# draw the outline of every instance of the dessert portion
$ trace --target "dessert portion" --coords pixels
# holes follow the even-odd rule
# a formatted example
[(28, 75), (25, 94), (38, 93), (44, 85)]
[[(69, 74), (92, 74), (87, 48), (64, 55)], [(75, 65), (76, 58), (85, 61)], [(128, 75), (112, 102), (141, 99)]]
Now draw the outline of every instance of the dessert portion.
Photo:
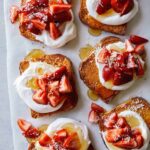
[(44, 130), (41, 130), (41, 127), (37, 128), (33, 127), (34, 126), (30, 123), (22, 119), (19, 119), (18, 121), (18, 125), (21, 130), (22, 131), (24, 136), (26, 137), (29, 142), (29, 145), (28, 150), (48, 150), (46, 149), (53, 150), (94, 150), (92, 146), (90, 146), (91, 144), (91, 142), (89, 138), (88, 131), (87, 127), (84, 124), (74, 120), (67, 118), (59, 118), (46, 127), (46, 125)]
[(16, 6), (12, 6), (10, 10), (10, 19), (12, 23), (15, 23), (19, 18), (19, 29), (22, 35), (27, 38), (31, 40), (41, 42), (48, 46), (55, 48), (57, 48), (61, 47), (71, 40), (75, 38), (76, 36), (76, 28), (74, 24), (74, 16), (72, 10), (72, 6), (73, 5), (66, 0), (25, 0), (21, 1), (21, 7)]
[(80, 11), (79, 16), (82, 22), (86, 24), (90, 27), (94, 29), (104, 30), (105, 31), (114, 33), (119, 34), (125, 34), (126, 30), (127, 24), (130, 20), (134, 18), (138, 11), (138, 4), (137, 0), (82, 0), (81, 3)]
[(71, 109), (76, 106), (77, 100), (77, 94), (75, 88), (74, 77), (72, 69), (72, 65), (70, 61), (67, 57), (64, 56), (59, 54), (48, 55), (44, 54), (41, 58), (24, 59), (20, 64), (20, 67), (21, 75), (16, 79), (15, 84), (18, 93), (20, 97), (28, 106), (32, 111), (31, 115), (35, 118), (43, 116), (47, 114), (51, 114), (56, 112), (63, 111)]
[[(147, 116), (150, 111), (150, 105), (147, 101), (142, 98), (138, 97), (135, 97), (117, 106), (117, 107), (110, 111), (106, 112), (107, 111), (100, 112), (98, 113), (95, 109), (91, 111), (97, 112), (94, 117), (90, 113), (89, 117), (89, 121), (95, 123), (99, 123), (99, 126), (101, 131), (101, 135), (106, 146), (109, 150), (121, 150), (132, 149), (132, 150), (136, 149), (143, 150), (147, 150), (150, 140), (150, 118)], [(91, 119), (97, 116), (99, 118), (98, 121), (94, 120)]]
[(102, 99), (106, 102), (107, 102), (115, 96), (118, 92), (119, 91), (125, 90), (132, 86), (133, 84), (138, 78), (143, 76), (145, 72), (145, 51), (144, 44), (149, 41), (148, 40), (144, 38), (140, 37), (136, 35), (131, 35), (129, 39), (126, 39), (123, 43), (119, 38), (113, 37), (108, 37), (104, 39), (95, 47), (95, 51), (86, 59), (81, 63), (80, 68), (80, 77), (89, 88), (99, 94)]

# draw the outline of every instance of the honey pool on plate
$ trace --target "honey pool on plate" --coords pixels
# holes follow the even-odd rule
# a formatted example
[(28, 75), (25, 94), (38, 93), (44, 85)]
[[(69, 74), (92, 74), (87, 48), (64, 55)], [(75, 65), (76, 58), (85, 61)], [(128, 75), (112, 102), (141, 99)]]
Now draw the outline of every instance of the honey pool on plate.
[(102, 32), (103, 31), (95, 29), (89, 28), (88, 29), (88, 33), (93, 36), (100, 36)]

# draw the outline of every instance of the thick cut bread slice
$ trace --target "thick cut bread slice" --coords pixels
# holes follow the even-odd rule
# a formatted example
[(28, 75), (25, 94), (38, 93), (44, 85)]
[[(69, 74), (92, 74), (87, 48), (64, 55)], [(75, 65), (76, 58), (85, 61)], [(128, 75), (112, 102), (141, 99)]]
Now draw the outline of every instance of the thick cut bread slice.
[(81, 4), (79, 14), (80, 19), (83, 23), (88, 25), (90, 27), (94, 29), (104, 30), (105, 31), (121, 35), (124, 35), (126, 31), (127, 25), (128, 24), (119, 25), (115, 26), (113, 25), (109, 25), (103, 24), (99, 22), (89, 15), (86, 5), (86, 0), (81, 0)]
[[(75, 107), (76, 106), (78, 97), (77, 94), (75, 87), (74, 73), (72, 68), (72, 64), (70, 60), (66, 56), (59, 54), (53, 54), (51, 55), (47, 55), (43, 56), (43, 58), (38, 59), (34, 59), (30, 60), (35, 62), (38, 61), (45, 62), (52, 65), (59, 67), (64, 66), (66, 66), (68, 75), (70, 79), (71, 83), (73, 87), (73, 92), (67, 95), (66, 100), (63, 105), (60, 109), (54, 112), (48, 113), (43, 113), (45, 114), (36, 112), (33, 110), (31, 110), (31, 116), (34, 118), (38, 118), (46, 115), (50, 115), (61, 111), (67, 111)], [(24, 72), (28, 67), (29, 65), (29, 61), (23, 60), (20, 64), (20, 73)]]
[[(90, 56), (81, 63), (79, 68), (80, 76), (80, 77), (89, 88), (99, 95), (102, 100), (107, 103), (108, 102), (115, 96), (118, 94), (118, 91), (115, 91), (107, 89), (101, 84), (99, 80), (98, 69), (95, 63), (95, 55), (93, 52)], [(111, 37), (104, 38), (101, 42), (102, 46), (119, 41), (120, 40), (119, 38), (110, 36)]]
[(99, 123), (99, 126), (101, 131), (105, 131), (105, 130), (104, 123), (103, 125), (105, 119), (111, 114), (114, 112), (118, 113), (122, 112), (126, 110), (130, 110), (138, 113), (144, 120), (149, 128), (150, 130), (150, 105), (146, 100), (141, 97), (136, 97), (132, 98), (125, 102), (119, 105), (115, 108), (114, 109), (103, 114), (102, 113), (101, 119)]

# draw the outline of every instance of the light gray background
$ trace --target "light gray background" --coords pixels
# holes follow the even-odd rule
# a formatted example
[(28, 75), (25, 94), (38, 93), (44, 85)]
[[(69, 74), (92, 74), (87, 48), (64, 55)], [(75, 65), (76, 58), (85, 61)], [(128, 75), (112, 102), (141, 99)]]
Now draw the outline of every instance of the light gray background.
[(7, 74), (6, 69), (7, 71), (6, 62), (6, 55), (7, 55), (5, 35), (4, 20), (3, 2), (3, 0), (1, 0), (0, 3), (0, 38), (0, 150), (13, 150), (12, 133), (10, 121), (10, 114), (9, 103), (7, 85)]

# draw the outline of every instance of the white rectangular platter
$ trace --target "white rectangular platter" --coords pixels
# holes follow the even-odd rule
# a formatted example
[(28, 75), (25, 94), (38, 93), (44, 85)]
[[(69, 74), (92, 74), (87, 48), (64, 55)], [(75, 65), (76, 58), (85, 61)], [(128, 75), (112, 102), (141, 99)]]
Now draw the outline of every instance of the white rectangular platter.
[[(13, 25), (10, 23), (9, 16), (9, 9), (12, 4), (18, 4), (20, 0), (5, 0), (5, 20), (7, 43), (7, 69), (8, 85), (10, 105), (11, 115), (11, 119), (13, 134), (14, 150), (27, 150), (27, 143), (24, 138), (21, 134), (19, 130), (16, 122), (18, 118), (24, 118), (32, 122), (36, 126), (42, 124), (46, 124), (50, 123), (57, 118), (62, 117), (67, 117), (75, 119), (81, 121), (87, 125), (89, 129), (90, 137), (94, 146), (96, 150), (105, 150), (106, 148), (102, 140), (97, 126), (92, 124), (88, 123), (88, 115), (90, 108), (91, 100), (88, 98), (87, 93), (88, 88), (84, 84), (80, 79), (78, 69), (79, 65), (81, 61), (79, 57), (79, 49), (87, 44), (94, 45), (99, 42), (102, 38), (112, 34), (104, 32), (98, 37), (94, 37), (89, 35), (87, 26), (83, 25), (80, 21), (78, 15), (80, 4), (80, 0), (73, 0), (74, 11), (75, 15), (75, 22), (77, 26), (78, 37), (65, 46), (59, 49), (53, 49), (37, 43), (32, 42), (26, 39), (20, 35), (17, 24)], [(76, 77), (76, 81), (79, 97), (78, 103), (75, 109), (68, 112), (60, 113), (56, 115), (49, 117), (38, 119), (33, 119), (31, 118), (29, 109), (19, 97), (17, 93), (13, 84), (16, 78), (19, 74), (19, 63), (29, 51), (36, 48), (46, 50), (46, 53), (59, 53), (63, 54), (67, 56), (72, 60), (74, 67)], [(120, 94), (108, 105), (99, 100), (97, 103), (108, 109), (114, 108), (116, 104), (118, 104), (131, 97), (138, 96), (142, 96), (150, 102), (150, 46), (150, 42), (146, 45), (147, 53), (147, 71), (144, 77), (136, 82), (131, 88), (125, 91)], [(143, 36), (150, 39), (150, 0), (139, 0), (140, 9), (138, 13), (134, 19), (129, 23), (128, 28), (127, 35), (132, 33)], [(125, 39), (125, 36), (121, 36), (122, 39)], [(5, 109), (9, 109), (9, 107)]]

